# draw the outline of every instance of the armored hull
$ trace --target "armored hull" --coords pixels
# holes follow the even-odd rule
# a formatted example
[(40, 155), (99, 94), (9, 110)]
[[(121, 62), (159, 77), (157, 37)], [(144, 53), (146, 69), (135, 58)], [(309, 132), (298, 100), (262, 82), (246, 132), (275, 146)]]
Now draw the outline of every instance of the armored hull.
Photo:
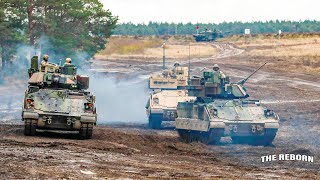
[[(178, 62), (176, 62), (172, 70), (163, 70), (162, 74), (158, 74), (150, 76), (149, 81), (149, 88), (154, 90), (150, 95), (147, 103), (145, 108), (149, 123), (149, 127), (153, 129), (160, 129), (162, 121), (174, 121), (177, 114), (177, 109), (178, 102), (188, 101), (196, 98), (192, 97), (188, 97), (187, 91), (182, 88), (188, 84), (189, 71), (188, 67), (184, 67), (180, 66)], [(182, 90), (178, 90), (179, 87)]]
[(246, 143), (256, 145), (266, 145), (271, 144), (279, 127), (279, 118), (276, 113), (261, 106), (259, 100), (248, 100), (249, 95), (246, 90), (244, 84), (249, 78), (266, 64), (266, 63), (246, 78), (235, 83), (230, 83), (230, 78), (220, 71), (218, 65), (214, 65), (213, 71), (204, 71), (202, 77), (194, 76), (190, 79), (189, 83), (186, 87), (189, 96), (193, 96), (197, 97), (196, 101), (190, 102), (179, 102), (177, 108), (176, 129), (177, 129), (182, 140), (189, 142), (194, 140), (206, 143), (215, 143), (219, 142), (222, 136), (231, 136), (234, 143)]
[(148, 117), (149, 123), (149, 127), (154, 129), (158, 129), (161, 128), (161, 123), (164, 121), (174, 121), (177, 116), (177, 108), (178, 102), (190, 101), (195, 99), (195, 97), (189, 97), (186, 92), (185, 90), (164, 90), (156, 92), (155, 92), (151, 94), (147, 103), (146, 108), (146, 112)]
[[(88, 97), (92, 96), (89, 92), (81, 91), (71, 91), (63, 89), (39, 89), (38, 91), (29, 93), (27, 92), (25, 97), (25, 101), (22, 115), (27, 127), (26, 135), (35, 135), (35, 129), (59, 130), (76, 131), (80, 131), (80, 134), (86, 133), (83, 138), (91, 138), (92, 134), (93, 125), (96, 123), (97, 117), (94, 110), (84, 107), (89, 105), (93, 102), (88, 101)], [(28, 131), (28, 126), (31, 126), (29, 130)]]
[(216, 100), (210, 103), (188, 102), (179, 102), (177, 109), (178, 117), (176, 120), (176, 127), (183, 141), (189, 142), (194, 141), (200, 141), (204, 143), (218, 143), (223, 136), (230, 136), (234, 143), (246, 143), (254, 145), (270, 145), (275, 137), (279, 126), (279, 118), (277, 114), (259, 105), (259, 101), (253, 100)]
[[(92, 137), (93, 127), (96, 123), (97, 119), (95, 104), (95, 97), (91, 92), (84, 90), (89, 88), (89, 77), (76, 74), (76, 69), (73, 65), (63, 66), (59, 66), (55, 64), (50, 64), (40, 70), (40, 73), (35, 66), (29, 70), (29, 74), (30, 78), (28, 82), (29, 86), (25, 93), (24, 100), (24, 104), (22, 110), (22, 118), (25, 123), (25, 135), (32, 136), (36, 135), (37, 130), (51, 130), (74, 131), (79, 131), (79, 139), (89, 139)], [(37, 66), (37, 57), (32, 58), (32, 65)]]

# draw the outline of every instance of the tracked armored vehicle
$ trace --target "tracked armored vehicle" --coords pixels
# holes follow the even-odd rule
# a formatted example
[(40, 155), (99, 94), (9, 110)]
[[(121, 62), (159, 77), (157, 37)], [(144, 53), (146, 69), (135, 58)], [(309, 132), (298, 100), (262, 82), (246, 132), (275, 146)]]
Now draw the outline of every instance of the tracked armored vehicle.
[(161, 91), (156, 91), (151, 94), (147, 104), (146, 107), (147, 114), (149, 122), (149, 127), (153, 129), (160, 129), (161, 127), (161, 123), (164, 121), (175, 121), (175, 117), (177, 116), (177, 108), (178, 102), (181, 102), (188, 101), (196, 98), (194, 97), (190, 97), (188, 96), (186, 91), (184, 90), (163, 90)]
[(51, 130), (74, 131), (79, 131), (78, 135), (80, 139), (89, 139), (92, 137), (93, 127), (96, 123), (97, 119), (95, 104), (95, 96), (90, 92), (85, 90), (89, 88), (89, 76), (77, 75), (77, 68), (71, 64), (60, 66), (49, 62), (45, 67), (38, 68), (38, 57), (34, 56), (31, 61), (31, 67), (29, 70), (28, 88), (25, 93), (24, 99), (24, 103), (22, 111), (22, 118), (25, 123), (24, 133), (28, 136), (35, 136), (38, 130)]
[(222, 38), (223, 37), (222, 33), (215, 30), (214, 31), (208, 30), (204, 31), (203, 31), (197, 34), (193, 34), (193, 38), (194, 37), (196, 42), (207, 42), (214, 41), (219, 38)]
[[(186, 91), (181, 88), (186, 86), (188, 81), (189, 71), (188, 67), (182, 67), (176, 62), (172, 70), (164, 70), (161, 75), (154, 75), (149, 78), (149, 88), (153, 90), (149, 97), (148, 101), (145, 108), (149, 123), (149, 127), (153, 129), (160, 129), (162, 121), (174, 121), (177, 114), (176, 110), (178, 102), (189, 101), (187, 100), (195, 99), (195, 97), (189, 97)], [(182, 90), (178, 90), (179, 86)]]
[(257, 70), (247, 78), (235, 83), (230, 83), (230, 78), (217, 69), (214, 71), (209, 71), (203, 72), (203, 77), (192, 77), (187, 88), (189, 96), (195, 96), (198, 98), (194, 101), (179, 102), (177, 108), (176, 128), (182, 140), (186, 142), (198, 141), (209, 144), (214, 144), (219, 142), (221, 137), (230, 135), (234, 143), (243, 143), (255, 145), (270, 145), (275, 137), (279, 126), (279, 118), (277, 114), (271, 110), (261, 106), (259, 100), (248, 100), (249, 95), (243, 85)]

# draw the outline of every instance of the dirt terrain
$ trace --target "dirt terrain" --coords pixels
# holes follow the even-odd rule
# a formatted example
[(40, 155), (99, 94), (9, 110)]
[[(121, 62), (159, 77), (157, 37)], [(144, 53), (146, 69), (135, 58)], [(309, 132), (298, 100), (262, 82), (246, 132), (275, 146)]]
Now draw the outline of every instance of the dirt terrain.
[[(0, 96), (2, 103), (0, 107), (0, 116), (2, 124), (0, 128), (0, 179), (12, 179), (33, 178), (40, 179), (55, 178), (86, 179), (123, 178), (144, 179), (148, 178), (159, 179), (179, 178), (190, 179), (293, 179), (320, 179), (320, 138), (320, 81), (319, 76), (312, 73), (290, 71), (274, 68), (275, 61), (265, 56), (250, 56), (249, 52), (254, 48), (260, 50), (260, 46), (253, 47), (249, 50), (245, 47), (239, 47), (238, 42), (228, 43), (222, 42), (211, 44), (215, 52), (213, 57), (191, 58), (192, 73), (196, 74), (204, 68), (210, 68), (214, 63), (218, 63), (223, 71), (232, 77), (232, 81), (236, 81), (247, 76), (265, 61), (272, 61), (248, 81), (246, 85), (252, 99), (261, 99), (264, 104), (278, 113), (281, 119), (279, 131), (273, 145), (268, 147), (231, 144), (230, 138), (223, 138), (219, 145), (210, 146), (197, 143), (186, 144), (179, 141), (178, 135), (174, 129), (170, 127), (160, 130), (147, 130), (146, 119), (142, 120), (138, 123), (124, 122), (97, 126), (94, 131), (93, 139), (82, 141), (64, 134), (42, 133), (37, 137), (24, 137), (23, 132), (23, 127), (19, 117), (20, 107), (19, 100), (23, 94), (24, 84), (13, 93), (8, 94), (9, 89), (5, 87), (0, 89)], [(100, 57), (92, 64), (92, 72), (102, 68), (105, 76), (116, 76), (118, 81), (125, 81), (145, 82), (149, 74), (156, 72), (161, 72), (161, 61), (143, 61), (139, 59), (104, 59)], [(261, 163), (261, 156), (275, 154), (284, 154), (286, 153), (312, 155), (315, 159), (313, 163), (294, 161), (280, 161)], [(172, 58), (166, 66), (171, 67), (174, 61)], [(189, 60), (183, 59), (180, 63), (187, 65)], [(103, 107), (98, 108), (103, 112)]]

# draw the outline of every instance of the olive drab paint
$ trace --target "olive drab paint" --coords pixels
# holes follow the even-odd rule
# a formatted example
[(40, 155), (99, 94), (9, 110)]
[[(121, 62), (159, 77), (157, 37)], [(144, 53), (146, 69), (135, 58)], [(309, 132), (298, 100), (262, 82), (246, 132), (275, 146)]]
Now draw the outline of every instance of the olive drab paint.
[(95, 103), (95, 96), (90, 92), (86, 90), (89, 88), (89, 76), (77, 75), (77, 68), (72, 64), (61, 66), (49, 62), (39, 68), (38, 65), (38, 57), (34, 56), (31, 61), (31, 66), (27, 73), (29, 73), (28, 88), (25, 92), (24, 103), (22, 111), (22, 117), (25, 122), (25, 135), (35, 135), (38, 130), (52, 130), (75, 131), (79, 131), (79, 139), (86, 139), (91, 138), (93, 127), (96, 124), (97, 118)]
[(197, 34), (193, 34), (193, 38), (194, 37), (196, 42), (203, 42), (214, 41), (219, 38), (223, 38), (223, 34), (215, 29), (213, 31), (206, 29), (206, 30), (199, 33), (198, 31), (199, 31), (197, 28)]
[(197, 97), (195, 101), (191, 101), (179, 102), (177, 108), (176, 128), (182, 140), (187, 142), (196, 141), (200, 141), (204, 143), (219, 143), (221, 136), (230, 136), (234, 143), (246, 143), (256, 145), (267, 145), (271, 144), (276, 135), (279, 125), (279, 116), (274, 112), (261, 106), (259, 100), (251, 100), (247, 99), (249, 96), (243, 84), (256, 72), (266, 64), (264, 64), (245, 79), (235, 83), (230, 82), (230, 78), (218, 69), (205, 71), (201, 77), (193, 76), (190, 80), (188, 85), (184, 88), (188, 90), (188, 95)]

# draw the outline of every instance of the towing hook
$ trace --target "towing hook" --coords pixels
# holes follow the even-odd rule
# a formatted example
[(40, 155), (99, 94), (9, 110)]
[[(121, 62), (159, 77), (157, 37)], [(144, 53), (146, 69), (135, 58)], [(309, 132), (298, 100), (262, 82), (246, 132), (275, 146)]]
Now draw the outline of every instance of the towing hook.
[(68, 120), (67, 121), (67, 125), (70, 126), (72, 122), (70, 119)]
[(47, 119), (47, 123), (50, 124), (52, 123), (52, 117), (50, 115)]
[(234, 132), (237, 132), (238, 131), (237, 126), (234, 126), (233, 129)]
[(252, 129), (252, 133), (255, 133), (256, 132), (256, 128), (253, 124)]

